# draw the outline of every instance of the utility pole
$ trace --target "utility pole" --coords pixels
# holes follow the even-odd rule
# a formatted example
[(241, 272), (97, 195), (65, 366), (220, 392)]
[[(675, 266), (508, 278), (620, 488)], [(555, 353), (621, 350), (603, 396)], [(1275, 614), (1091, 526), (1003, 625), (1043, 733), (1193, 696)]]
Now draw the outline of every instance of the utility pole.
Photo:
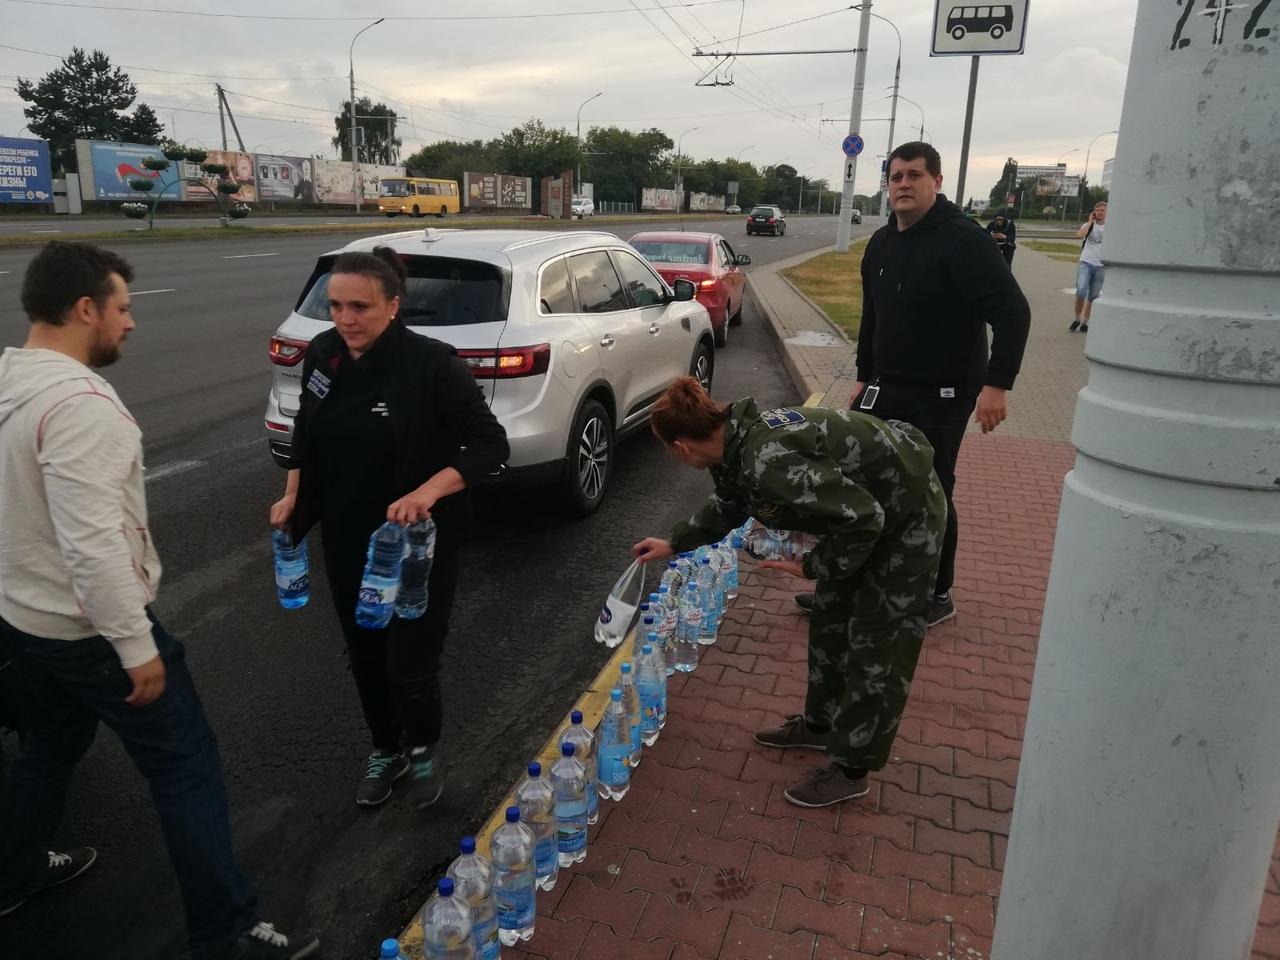
[[(853, 90), (849, 124), (849, 134), (857, 134), (861, 123), (866, 65), (866, 55), (871, 15), (872, 0), (866, 0), (861, 5)], [(851, 232), (851, 223), (857, 163), (857, 158), (842, 156), (844, 177), (839, 216), (837, 226), (836, 251), (842, 253), (849, 251)]]
[(349, 48), (349, 88), (350, 96), (349, 105), (350, 125), (349, 144), (351, 163), (354, 208), (357, 213), (362, 209), (363, 193), (360, 181), (357, 152), (355, 87), (354, 78), (353, 51), (355, 42), (362, 33), (383, 22), (385, 18), (380, 18), (361, 29), (354, 35)]
[(578, 161), (575, 182), (575, 193), (581, 195), (581, 182), (582, 178), (581, 169), (582, 146), (581, 135), (581, 113), (586, 104), (603, 95), (603, 90), (589, 97), (580, 104), (577, 111), (576, 134), (575, 138), (577, 147)]
[(968, 96), (965, 119), (955, 201), (959, 206), (964, 207), (964, 193), (971, 136), (979, 66), (981, 57), (974, 55), (971, 59), (971, 68), (969, 81)]
[(1280, 194), (1280, 126), (1271, 120), (1280, 97), (1280, 70), (1258, 51), (1277, 48), (1280, 6), (1218, 7), (1214, 18), (1183, 16), (1166, 0), (1138, 0), (1103, 256), (1108, 271), (1086, 346), (1091, 375), (1077, 402), (1073, 438), (1079, 454), (1066, 480), (1040, 636), (992, 960), (1166, 960), (1172, 958), (1249, 958), (1280, 817), (1280, 695), (1280, 589), (1280, 222), (1274, 201)]
[[(220, 114), (220, 119), (225, 109), (225, 116), (230, 122), (238, 144), (240, 152), (245, 153), (249, 152), (247, 149), (226, 95), (226, 90), (217, 84)], [(224, 124), (222, 131), (223, 150), (227, 149), (227, 138)]]
[(223, 151), (227, 151), (228, 147), (225, 116), (223, 104), (223, 90), (220, 84), (215, 84), (216, 93), (218, 104), (219, 116), (221, 135), (221, 147)]
[(893, 152), (895, 146), (894, 142), (899, 86), (901, 59), (900, 53), (895, 65), (894, 82), (887, 150), (880, 182), (881, 186), (881, 194), (880, 215), (883, 218), (888, 216), (888, 158)]

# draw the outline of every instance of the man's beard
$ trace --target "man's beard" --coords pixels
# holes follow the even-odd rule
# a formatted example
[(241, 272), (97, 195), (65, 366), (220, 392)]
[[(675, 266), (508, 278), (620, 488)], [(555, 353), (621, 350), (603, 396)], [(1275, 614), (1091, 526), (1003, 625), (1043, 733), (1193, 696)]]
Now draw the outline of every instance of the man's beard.
[(88, 359), (90, 368), (102, 368), (114, 364), (121, 356), (120, 342), (112, 343), (100, 341), (91, 345)]

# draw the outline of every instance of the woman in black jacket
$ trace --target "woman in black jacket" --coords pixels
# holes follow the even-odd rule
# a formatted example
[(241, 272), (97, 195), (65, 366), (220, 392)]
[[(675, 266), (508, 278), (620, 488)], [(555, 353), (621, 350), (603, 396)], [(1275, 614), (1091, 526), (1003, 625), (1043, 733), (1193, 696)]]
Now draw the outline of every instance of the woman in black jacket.
[[(443, 787), (436, 747), (441, 735), (442, 709), (439, 670), (457, 580), (459, 553), (470, 508), (464, 491), (497, 470), (509, 453), (505, 432), (493, 416), (469, 368), (448, 344), (411, 333), (398, 318), (406, 274), (404, 263), (392, 249), (380, 246), (371, 253), (351, 252), (337, 256), (326, 279), (329, 312), (335, 326), (312, 340), (302, 367), (303, 389), (293, 437), (294, 469), (290, 469), (284, 497), (271, 507), (271, 525), (290, 529), (296, 543), (318, 521), (329, 584), (374, 749), (357, 792), (357, 804), (377, 805), (389, 798), (393, 782), (408, 772), (416, 805), (434, 804)], [(437, 540), (426, 614), (418, 620), (393, 619), (385, 630), (369, 630), (357, 626), (354, 616), (371, 533), (386, 520), (407, 524), (429, 517), (437, 524)]]

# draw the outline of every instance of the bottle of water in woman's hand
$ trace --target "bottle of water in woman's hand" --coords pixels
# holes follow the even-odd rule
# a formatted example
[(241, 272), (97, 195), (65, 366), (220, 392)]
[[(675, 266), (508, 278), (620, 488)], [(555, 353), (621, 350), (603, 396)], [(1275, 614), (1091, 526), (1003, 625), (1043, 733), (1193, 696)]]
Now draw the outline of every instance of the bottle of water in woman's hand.
[(397, 524), (388, 522), (376, 529), (371, 538), (363, 577), (359, 592), (355, 618), (357, 624), (364, 629), (382, 629), (388, 625), (394, 612), (399, 588), (405, 549), (405, 529)]

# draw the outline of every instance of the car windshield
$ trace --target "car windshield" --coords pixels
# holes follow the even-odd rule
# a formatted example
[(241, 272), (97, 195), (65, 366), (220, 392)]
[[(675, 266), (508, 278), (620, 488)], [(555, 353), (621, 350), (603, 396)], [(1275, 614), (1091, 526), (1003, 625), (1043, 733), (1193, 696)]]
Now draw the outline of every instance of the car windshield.
[(709, 246), (704, 242), (637, 240), (632, 242), (632, 246), (647, 260), (651, 262), (689, 264), (709, 264)]
[(379, 190), (379, 195), (389, 197), (405, 197), (410, 195), (409, 184), (407, 180), (401, 179), (385, 179), (380, 181)]
[[(502, 273), (497, 266), (475, 261), (435, 257), (412, 256), (404, 258), (407, 271), (406, 294), (401, 302), (400, 317), (406, 324), (424, 326), (457, 326), (506, 320)], [(296, 309), (299, 314), (316, 320), (330, 321), (327, 287), (334, 257), (322, 257)]]
[(756, 207), (751, 212), (752, 215), (774, 216), (774, 210), (770, 207)]

